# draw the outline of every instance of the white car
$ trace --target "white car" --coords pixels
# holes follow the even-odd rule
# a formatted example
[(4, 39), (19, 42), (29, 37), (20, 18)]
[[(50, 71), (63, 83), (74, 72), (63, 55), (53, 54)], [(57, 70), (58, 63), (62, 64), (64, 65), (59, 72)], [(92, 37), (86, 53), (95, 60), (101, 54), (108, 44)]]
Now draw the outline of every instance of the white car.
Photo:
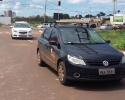
[(13, 38), (11, 39), (16, 38), (31, 38), (32, 40), (33, 36), (33, 32), (32, 29), (29, 24), (29, 23), (22, 21), (18, 21), (20, 22), (16, 22), (15, 21), (14, 26), (11, 26), (12, 30), (11, 28), (12, 32), (11, 36)]
[(50, 27), (50, 23), (43, 23), (41, 24), (40, 24), (36, 27), (39, 29)]
[(109, 24), (102, 24), (100, 27), (101, 30), (106, 30), (104, 29), (112, 30), (114, 28)]

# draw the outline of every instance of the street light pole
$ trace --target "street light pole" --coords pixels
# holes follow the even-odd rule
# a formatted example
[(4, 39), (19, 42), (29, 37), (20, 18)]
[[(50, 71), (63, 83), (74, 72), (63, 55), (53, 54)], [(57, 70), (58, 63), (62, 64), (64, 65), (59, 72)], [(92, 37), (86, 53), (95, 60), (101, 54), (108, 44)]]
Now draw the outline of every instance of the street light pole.
[(46, 12), (47, 0), (45, 2), (45, 7), (44, 18), (44, 24), (46, 21)]
[[(58, 10), (61, 5), (61, 1), (59, 0), (58, 3)], [(58, 14), (58, 20), (60, 20), (59, 15), (59, 11)]]
[(117, 0), (113, 0), (114, 4), (113, 15), (117, 13), (116, 12)]
[(89, 18), (91, 17), (91, 5), (90, 7), (90, 11)]

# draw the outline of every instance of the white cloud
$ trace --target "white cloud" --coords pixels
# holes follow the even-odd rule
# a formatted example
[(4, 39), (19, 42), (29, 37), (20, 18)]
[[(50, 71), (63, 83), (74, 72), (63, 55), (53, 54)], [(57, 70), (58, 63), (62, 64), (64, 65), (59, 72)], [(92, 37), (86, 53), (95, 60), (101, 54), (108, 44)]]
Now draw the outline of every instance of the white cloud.
[(20, 2), (16, 2), (13, 8), (13, 9), (17, 9), (16, 10), (23, 8), (22, 7)]
[(86, 2), (86, 0), (67, 0), (68, 3), (73, 4), (78, 4)]
[[(32, 2), (37, 3), (45, 3), (46, 0), (32, 0)], [(59, 0), (47, 0), (47, 2), (57, 2)]]
[(29, 7), (37, 9), (43, 9), (43, 7), (38, 5), (30, 4)]
[(92, 1), (89, 3), (94, 3), (101, 4), (99, 3), (104, 4), (113, 3), (113, 0), (90, 0)]
[[(65, 3), (66, 2), (69, 4), (78, 4), (86, 2), (88, 0), (60, 0), (60, 1)], [(37, 3), (45, 3), (45, 0), (32, 0), (32, 2)], [(47, 0), (47, 2), (59, 3), (58, 2), (59, 0)]]

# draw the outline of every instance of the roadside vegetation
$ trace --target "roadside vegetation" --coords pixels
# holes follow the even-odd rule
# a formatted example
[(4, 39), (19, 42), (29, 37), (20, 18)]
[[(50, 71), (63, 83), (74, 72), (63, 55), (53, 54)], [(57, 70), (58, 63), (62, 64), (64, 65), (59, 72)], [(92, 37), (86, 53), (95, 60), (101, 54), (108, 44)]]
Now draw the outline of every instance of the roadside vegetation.
[(0, 23), (0, 27), (4, 26), (2, 25), (4, 24)]
[(110, 40), (112, 42), (110, 44), (114, 47), (120, 50), (125, 50), (125, 29), (124, 31), (118, 30), (114, 31), (116, 30), (97, 30), (97, 32), (99, 32), (102, 37), (106, 40)]

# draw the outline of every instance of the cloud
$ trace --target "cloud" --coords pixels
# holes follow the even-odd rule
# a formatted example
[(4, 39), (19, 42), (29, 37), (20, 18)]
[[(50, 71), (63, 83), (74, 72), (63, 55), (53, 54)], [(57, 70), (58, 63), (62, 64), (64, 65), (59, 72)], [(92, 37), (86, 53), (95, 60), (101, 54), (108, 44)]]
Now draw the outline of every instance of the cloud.
[(22, 7), (20, 2), (16, 2), (13, 8), (13, 9), (17, 9), (16, 10), (23, 8)]
[[(61, 1), (61, 2), (66, 3), (67, 2), (69, 4), (78, 4), (86, 2), (88, 0), (60, 0)], [(45, 0), (32, 0), (32, 2), (37, 3), (45, 3)], [(47, 2), (50, 2), (57, 3), (59, 0), (52, 0), (47, 0)]]
[(38, 5), (30, 4), (29, 7), (37, 9), (43, 9), (43, 7)]
[[(32, 2), (37, 3), (45, 3), (45, 0), (32, 0)], [(57, 2), (59, 0), (47, 0), (47, 2)]]
[[(113, 0), (91, 0), (91, 3), (102, 4), (108, 4), (113, 3)], [(124, 2), (124, 0), (120, 0), (119, 2)], [(118, 1), (119, 0), (117, 0), (117, 1)]]
[(73, 4), (78, 4), (86, 2), (86, 0), (67, 0), (68, 3)]

